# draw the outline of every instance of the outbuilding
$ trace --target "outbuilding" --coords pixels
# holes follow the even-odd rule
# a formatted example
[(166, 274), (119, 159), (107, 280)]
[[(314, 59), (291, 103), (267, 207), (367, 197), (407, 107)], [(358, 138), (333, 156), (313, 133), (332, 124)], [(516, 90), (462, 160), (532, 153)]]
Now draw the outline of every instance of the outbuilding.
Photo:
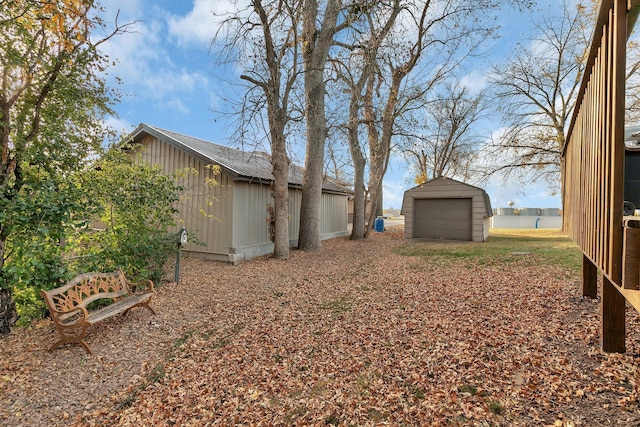
[[(270, 211), (273, 205), (271, 164), (268, 154), (256, 151), (248, 152), (202, 140), (147, 124), (140, 124), (130, 135), (129, 140), (137, 144), (141, 161), (158, 164), (166, 174), (182, 176), (180, 184), (185, 188), (184, 194), (178, 205), (175, 233), (182, 227), (197, 238), (197, 242), (190, 241), (183, 247), (185, 252), (190, 255), (234, 263), (274, 252), (270, 234)], [(322, 188), (321, 203), (321, 240), (348, 235), (348, 197), (353, 193), (332, 178), (325, 178)], [(289, 176), (289, 234), (291, 246), (297, 246), (300, 221), (303, 169), (290, 163)], [(216, 166), (220, 173), (215, 174), (211, 165)]]
[(489, 234), (490, 222), (492, 211), (489, 196), (483, 189), (452, 179), (444, 177), (440, 177), (405, 191), (401, 212), (405, 219), (405, 238), (424, 238), (481, 242), (485, 241)]

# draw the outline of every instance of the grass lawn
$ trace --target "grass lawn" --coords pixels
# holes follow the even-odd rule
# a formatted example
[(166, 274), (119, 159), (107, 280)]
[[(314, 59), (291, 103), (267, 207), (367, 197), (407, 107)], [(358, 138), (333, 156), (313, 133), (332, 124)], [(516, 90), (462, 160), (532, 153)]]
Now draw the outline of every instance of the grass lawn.
[(459, 259), (478, 264), (507, 265), (516, 261), (523, 261), (527, 263), (540, 263), (554, 265), (578, 271), (581, 269), (582, 255), (580, 249), (565, 235), (556, 229), (491, 229), (489, 238), (484, 242), (460, 242), (431, 240), (419, 241), (404, 244), (393, 250), (396, 254), (404, 256), (417, 256), (426, 258), (430, 260), (448, 260)]

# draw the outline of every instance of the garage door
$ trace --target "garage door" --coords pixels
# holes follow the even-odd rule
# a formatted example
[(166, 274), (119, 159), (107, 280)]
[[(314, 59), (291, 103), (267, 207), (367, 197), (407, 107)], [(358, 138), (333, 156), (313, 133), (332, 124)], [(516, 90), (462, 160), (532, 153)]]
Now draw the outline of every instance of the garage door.
[(472, 222), (471, 205), (471, 199), (414, 199), (414, 237), (419, 238), (434, 238), (456, 240), (464, 240), (468, 241), (472, 240), (471, 226)]

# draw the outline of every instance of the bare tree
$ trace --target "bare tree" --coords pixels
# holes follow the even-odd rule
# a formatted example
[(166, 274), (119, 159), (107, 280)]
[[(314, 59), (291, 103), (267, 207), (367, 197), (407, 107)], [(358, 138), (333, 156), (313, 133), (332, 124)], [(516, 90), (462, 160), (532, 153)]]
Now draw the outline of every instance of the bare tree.
[[(272, 37), (274, 21), (269, 20), (273, 10), (300, 10), (300, 20), (287, 24), (294, 26), (299, 22), (301, 26), (300, 38), (290, 39), (280, 46), (292, 46), (296, 41), (299, 45), (304, 74), (304, 116), (306, 127), (306, 148), (299, 242), (299, 248), (308, 251), (321, 250), (320, 233), (320, 214), (327, 129), (327, 121), (325, 108), (327, 60), (332, 46), (339, 45), (344, 36), (336, 37), (342, 30), (349, 29), (356, 34), (361, 28), (352, 24), (376, 8), (404, 11), (403, 26), (396, 29), (392, 39), (396, 44), (387, 42), (382, 54), (368, 54), (361, 81), (353, 80), (361, 92), (353, 92), (361, 99), (354, 102), (355, 113), (351, 117), (357, 117), (360, 109), (361, 118), (351, 126), (354, 141), (358, 135), (358, 128), (362, 122), (367, 130), (370, 171), (369, 184), (372, 196), (371, 205), (375, 207), (380, 196), (382, 180), (388, 164), (395, 119), (437, 81), (454, 68), (460, 59), (459, 48), (466, 45), (470, 50), (474, 48), (473, 36), (490, 32), (491, 28), (483, 28), (479, 16), (501, 4), (501, 0), (475, 0), (471, 1), (449, 0), (438, 2), (427, 0), (418, 3), (399, 0), (391, 3), (379, 1), (368, 2), (337, 0), (301, 0), (295, 8), (292, 2), (282, 0), (265, 7), (261, 1), (253, 1), (252, 6), (259, 15), (261, 6), (264, 17), (258, 25), (271, 28), (263, 31), (265, 40)], [(274, 74), (268, 65), (260, 69), (270, 78), (261, 79), (259, 73), (244, 74), (244, 79), (263, 89), (263, 98), (274, 113), (283, 108), (282, 104), (271, 104), (265, 90), (273, 91), (268, 79), (274, 82)], [(416, 68), (423, 52), (428, 49), (437, 58), (436, 65), (426, 71), (428, 67), (417, 67), (428, 76), (412, 86), (407, 85), (405, 78)], [(266, 55), (256, 52), (257, 57), (269, 57), (269, 46), (264, 44)], [(270, 133), (274, 130), (268, 113)], [(276, 54), (271, 57), (276, 60), (282, 57)], [(360, 162), (356, 152), (354, 163)], [(356, 183), (356, 189), (365, 188)], [(286, 32), (286, 25), (279, 30)], [(360, 158), (365, 157), (360, 149)]]
[[(404, 26), (396, 30), (394, 37), (378, 60), (378, 65), (376, 77), (369, 79), (365, 88), (363, 117), (366, 125), (369, 151), (369, 190), (371, 206), (376, 206), (381, 196), (382, 181), (387, 169), (393, 140), (398, 133), (396, 120), (408, 111), (420, 106), (426, 94), (439, 82), (455, 71), (467, 57), (471, 55), (481, 41), (491, 36), (494, 28), (487, 13), (496, 9), (502, 3), (489, 0), (452, 1), (437, 4), (430, 1), (405, 4)], [(372, 228), (376, 213), (373, 208), (369, 213), (366, 237)], [(414, 77), (408, 79), (411, 73)]]
[(320, 229), (320, 221), (325, 143), (327, 132), (325, 109), (325, 85), (324, 72), (328, 54), (333, 42), (333, 38), (336, 33), (348, 26), (348, 21), (338, 26), (338, 17), (342, 9), (343, 0), (326, 0), (324, 10), (321, 14), (319, 0), (305, 0), (303, 7), (302, 54), (304, 66), (304, 90), (305, 96), (306, 140), (305, 169), (304, 173), (300, 216), (301, 220), (298, 245), (299, 249), (312, 252), (321, 250)]
[[(483, 19), (501, 6), (501, 1), (482, 1), (462, 2), (453, 0), (442, 2), (373, 2), (360, 9), (362, 18), (351, 27), (350, 38), (343, 37), (335, 43), (346, 51), (331, 58), (337, 76), (345, 85), (350, 98), (346, 125), (354, 170), (354, 214), (352, 238), (356, 239), (366, 237), (373, 225), (376, 212), (375, 207), (381, 204), (382, 180), (387, 168), (393, 142), (401, 132), (396, 121), (413, 109), (422, 107), (425, 95), (439, 82), (455, 71), (481, 41), (491, 34), (494, 25)], [(365, 196), (368, 192), (371, 209), (365, 213)], [(368, 182), (365, 186), (365, 176), (368, 171)], [(525, 3), (518, 2), (516, 8)]]
[[(255, 23), (240, 15), (231, 18), (227, 23), (236, 23), (239, 28), (227, 50), (233, 55), (237, 49), (246, 49), (246, 44), (254, 43), (250, 66), (241, 77), (259, 90), (259, 94), (249, 93), (245, 95), (242, 108), (244, 115), (239, 131), (241, 135), (249, 128), (260, 121), (261, 112), (266, 108), (272, 147), (272, 162), (275, 177), (278, 168), (283, 176), (284, 164), (290, 162), (285, 151), (284, 131), (294, 108), (290, 105), (298, 76), (298, 60), (303, 64), (304, 119), (306, 126), (306, 148), (300, 217), (299, 248), (308, 251), (317, 251), (321, 250), (320, 235), (320, 212), (324, 171), (324, 154), (327, 131), (327, 122), (325, 112), (325, 88), (324, 73), (327, 56), (335, 34), (349, 26), (349, 19), (337, 20), (341, 13), (348, 18), (350, 14), (349, 10), (343, 10), (343, 0), (275, 0), (267, 2), (251, 0), (252, 8), (261, 19)], [(274, 193), (278, 197), (276, 219), (283, 224), (286, 216), (283, 192), (277, 184)], [(276, 239), (284, 241), (284, 227), (276, 225)], [(252, 31), (256, 26), (261, 28), (262, 33), (257, 40), (252, 37)]]
[(472, 167), (480, 142), (480, 138), (473, 127), (483, 118), (485, 94), (481, 92), (471, 96), (468, 89), (457, 83), (450, 83), (445, 86), (442, 94), (436, 100), (424, 106), (424, 120), (421, 124), (419, 119), (414, 121), (413, 129), (420, 129), (418, 133), (411, 132), (406, 135), (408, 141), (401, 147), (408, 161), (412, 164), (416, 174), (415, 183), (420, 184), (432, 179), (444, 176), (466, 180), (470, 180)]
[(402, 8), (399, 0), (395, 0), (388, 4), (381, 2), (376, 7), (372, 7), (363, 11), (364, 18), (361, 24), (354, 32), (352, 43), (336, 42), (336, 45), (340, 46), (346, 50), (346, 58), (334, 57), (332, 59), (338, 79), (348, 87), (345, 91), (349, 94), (348, 113), (348, 120), (346, 124), (347, 137), (354, 171), (354, 210), (351, 239), (356, 240), (365, 238), (365, 216), (367, 192), (365, 186), (365, 174), (366, 160), (365, 147), (361, 144), (360, 127), (365, 124), (364, 120), (361, 115), (365, 97), (364, 89), (368, 82), (374, 81), (378, 64), (378, 56), (380, 48), (393, 28)]
[(486, 157), (500, 161), (488, 167), (487, 174), (502, 173), (506, 178), (512, 174), (531, 181), (546, 179), (551, 183), (558, 183), (560, 171), (560, 151), (565, 142), (565, 130), (570, 119), (584, 69), (585, 57), (591, 33), (588, 21), (588, 9), (581, 6), (574, 8), (563, 2), (561, 16), (540, 15), (535, 24), (537, 34), (528, 45), (518, 45), (512, 58), (502, 65), (493, 67), (490, 79), (498, 101), (498, 106), (506, 127), (504, 133), (495, 137), (487, 148)]
[[(261, 89), (265, 96), (270, 135), (272, 172), (274, 179), (273, 185), (274, 201), (274, 257), (278, 259), (289, 259), (288, 194), (288, 174), (290, 161), (287, 151), (285, 131), (289, 118), (289, 100), (298, 76), (298, 31), (300, 1), (280, 1), (270, 5), (268, 15), (261, 0), (253, 0), (252, 5), (259, 19), (264, 45), (264, 62), (268, 72), (264, 74), (254, 71), (241, 75), (241, 78), (252, 83)], [(277, 43), (273, 33), (279, 27)]]
[[(289, 258), (289, 213), (288, 209), (289, 167), (291, 163), (287, 147), (287, 130), (294, 117), (296, 110), (294, 95), (299, 76), (299, 32), (302, 1), (296, 0), (252, 0), (248, 10), (241, 10), (226, 19), (222, 29), (227, 29), (223, 60), (232, 59), (243, 70), (240, 78), (248, 83), (241, 104), (236, 135), (243, 143), (256, 133), (264, 132), (268, 134), (273, 180), (272, 186), (274, 205), (268, 207), (269, 216), (268, 220), (272, 225), (272, 239), (274, 243), (274, 258), (283, 260)], [(266, 126), (263, 124), (266, 113)], [(253, 137), (251, 144), (256, 144)]]

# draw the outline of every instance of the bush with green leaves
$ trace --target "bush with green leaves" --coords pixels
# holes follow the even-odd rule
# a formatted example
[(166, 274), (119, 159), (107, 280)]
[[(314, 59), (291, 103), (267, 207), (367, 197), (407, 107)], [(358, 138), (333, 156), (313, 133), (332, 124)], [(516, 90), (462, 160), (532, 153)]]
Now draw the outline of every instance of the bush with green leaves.
[(104, 271), (120, 269), (133, 280), (147, 278), (157, 282), (162, 276), (168, 257), (176, 248), (176, 235), (167, 231), (174, 224), (175, 208), (181, 189), (170, 176), (163, 174), (159, 165), (153, 165), (139, 161), (125, 151), (115, 150), (110, 151), (91, 169), (77, 176), (77, 182), (88, 208), (85, 217), (91, 221), (87, 226), (79, 229), (68, 238), (67, 251), (71, 256), (73, 269)]
[(5, 244), (4, 259), (0, 276), (0, 287), (11, 290), (20, 316), (23, 322), (39, 317), (45, 312), (45, 306), (39, 294), (40, 290), (53, 288), (63, 283), (68, 276), (67, 268), (62, 258), (62, 245), (65, 236), (74, 226), (73, 218), (74, 213), (82, 210), (82, 202), (77, 188), (63, 177), (46, 168), (35, 165), (23, 164), (21, 168), (21, 188), (8, 199), (3, 199), (0, 211), (0, 222), (8, 237)]
[(170, 176), (164, 175), (158, 166), (142, 163), (128, 153), (113, 148), (90, 168), (69, 176), (56, 175), (41, 168), (24, 166), (21, 190), (10, 199), (2, 202), (7, 205), (0, 209), (0, 225), (12, 228), (5, 247), (5, 259), (0, 277), (0, 287), (11, 290), (22, 324), (41, 317), (47, 311), (39, 292), (60, 286), (77, 274), (93, 271), (110, 271), (121, 269), (131, 280), (150, 279), (158, 284), (169, 256), (176, 251), (176, 235), (167, 231), (174, 222), (175, 204), (181, 191)]

